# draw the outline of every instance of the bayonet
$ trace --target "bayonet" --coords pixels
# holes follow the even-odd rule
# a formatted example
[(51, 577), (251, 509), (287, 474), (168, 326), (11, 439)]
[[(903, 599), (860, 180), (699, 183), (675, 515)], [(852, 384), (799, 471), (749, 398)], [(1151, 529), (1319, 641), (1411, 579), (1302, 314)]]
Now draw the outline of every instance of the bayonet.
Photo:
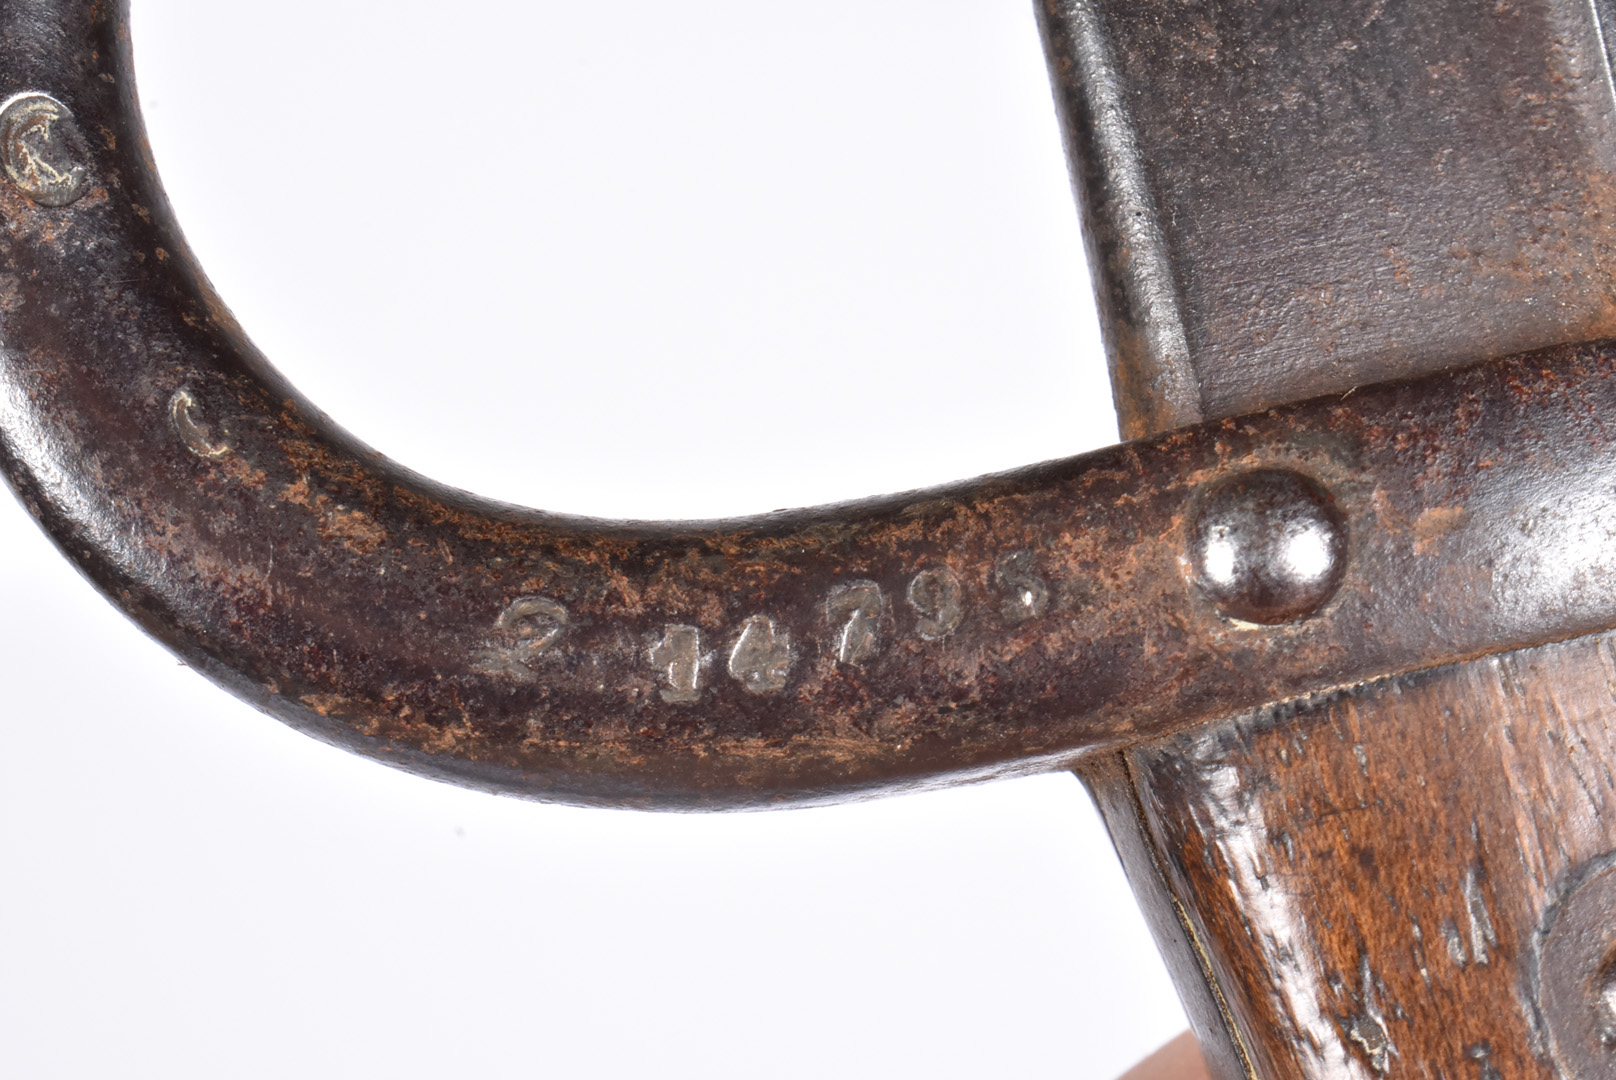
[(418, 773), (527, 797), (642, 808), (699, 809), (809, 803), (1074, 767), (1096, 792), (1217, 1076), (1282, 1077), (1392, 1072), (1599, 1076), (1609, 1071), (1607, 870), (1608, 649), (1616, 608), (1608, 422), (1616, 411), (1611, 274), (1612, 87), (1598, 7), (1548, 0), (1508, 5), (1052, 3), (1039, 8), (1083, 208), (1126, 445), (1063, 462), (862, 504), (704, 524), (605, 523), (507, 507), (434, 484), (374, 456), (297, 394), (245, 340), (186, 253), (144, 156), (121, 7), (58, 1), (5, 8), (0, 66), (12, 83), (0, 121), (2, 257), (17, 286), (0, 315), (0, 461), (25, 504), (90, 579), (186, 662), (298, 728)]

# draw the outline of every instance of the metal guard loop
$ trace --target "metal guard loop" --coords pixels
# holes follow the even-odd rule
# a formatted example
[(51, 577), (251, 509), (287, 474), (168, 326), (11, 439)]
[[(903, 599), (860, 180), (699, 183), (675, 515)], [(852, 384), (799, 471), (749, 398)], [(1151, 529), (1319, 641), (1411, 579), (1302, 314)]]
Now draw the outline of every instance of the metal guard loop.
[[(6, 5), (0, 17), (0, 95), (48, 94), (0, 136), (9, 182), (0, 181), (0, 465), (25, 504), (82, 571), (145, 630), (229, 690), (313, 735), (426, 775), (535, 798), (655, 808), (750, 808), (1063, 767), (1084, 753), (1369, 679), (1616, 627), (1616, 484), (1607, 440), (1616, 416), (1616, 345), (1570, 347), (1205, 426), (934, 491), (735, 521), (671, 524), (597, 521), (512, 508), (439, 486), (375, 455), (298, 395), (247, 341), (190, 257), (155, 176), (136, 109), (124, 6), (59, 0)], [(1185, 555), (1194, 510), (1210, 485), (1249, 469), (1300, 472), (1327, 491), (1347, 523), (1346, 572), (1318, 612), (1268, 627), (1227, 619), (1190, 580)]]

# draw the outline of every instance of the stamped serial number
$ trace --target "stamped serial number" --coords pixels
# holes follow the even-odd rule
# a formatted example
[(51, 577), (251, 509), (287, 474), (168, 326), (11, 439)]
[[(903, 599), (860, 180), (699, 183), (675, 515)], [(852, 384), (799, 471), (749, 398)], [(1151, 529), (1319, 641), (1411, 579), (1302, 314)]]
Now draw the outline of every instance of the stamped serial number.
[[(712, 686), (716, 670), (748, 694), (766, 696), (784, 691), (801, 656), (787, 626), (767, 613), (753, 613), (725, 634), (720, 630), (710, 641), (699, 626), (667, 622), (643, 650), (643, 660), (656, 684), (660, 700), (672, 705), (695, 705)], [(537, 677), (562, 648), (572, 626), (568, 610), (558, 601), (537, 595), (520, 597), (508, 604), (497, 621), (495, 639), (476, 655), (474, 667), (481, 672), (523, 678)], [(870, 664), (890, 646), (896, 620), (885, 589), (876, 581), (859, 579), (834, 586), (822, 601), (823, 648), (836, 665), (855, 669)], [(923, 642), (936, 643), (957, 632), (969, 617), (967, 591), (955, 570), (942, 566), (918, 570), (899, 591), (912, 633)], [(1051, 588), (1037, 572), (1032, 552), (1016, 552), (996, 560), (991, 581), (999, 592), (996, 616), (1011, 626), (1043, 617), (1050, 608)]]

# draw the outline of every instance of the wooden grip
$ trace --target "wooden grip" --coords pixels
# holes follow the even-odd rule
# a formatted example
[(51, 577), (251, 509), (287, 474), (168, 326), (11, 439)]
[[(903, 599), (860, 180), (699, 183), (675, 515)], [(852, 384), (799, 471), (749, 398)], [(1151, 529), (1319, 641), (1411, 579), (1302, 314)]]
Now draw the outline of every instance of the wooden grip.
[(1587, 1080), (1616, 1075), (1616, 873), (1609, 872), (1615, 847), (1616, 638), (1599, 635), (1365, 685), (1305, 703), (1289, 704), (1132, 748), (1091, 767), (1085, 773), (1151, 921), (1216, 1077), (1299, 1078), (1437, 1076), (1491, 1080), (1564, 1076)]

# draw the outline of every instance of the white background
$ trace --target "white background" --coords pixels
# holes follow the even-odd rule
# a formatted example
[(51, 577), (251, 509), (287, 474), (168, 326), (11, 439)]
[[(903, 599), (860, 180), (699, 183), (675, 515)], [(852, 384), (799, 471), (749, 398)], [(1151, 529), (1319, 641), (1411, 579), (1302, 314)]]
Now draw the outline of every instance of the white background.
[[(1026, 0), (826, 0), (813, 6), (733, 0), (591, 3), (135, 0), (134, 28), (141, 89), (156, 156), (190, 242), (250, 334), (311, 398), (378, 449), (441, 480), (547, 509), (636, 517), (744, 514), (921, 486), (1090, 449), (1116, 437), (1081, 245), (1031, 6)], [(1184, 1020), (1086, 794), (1065, 774), (824, 810), (686, 817), (580, 810), (494, 798), (407, 776), (312, 742), (216, 691), (111, 612), (7, 499), (0, 502), (0, 1074), (10, 1077), (1109, 1077), (1176, 1032)]]

